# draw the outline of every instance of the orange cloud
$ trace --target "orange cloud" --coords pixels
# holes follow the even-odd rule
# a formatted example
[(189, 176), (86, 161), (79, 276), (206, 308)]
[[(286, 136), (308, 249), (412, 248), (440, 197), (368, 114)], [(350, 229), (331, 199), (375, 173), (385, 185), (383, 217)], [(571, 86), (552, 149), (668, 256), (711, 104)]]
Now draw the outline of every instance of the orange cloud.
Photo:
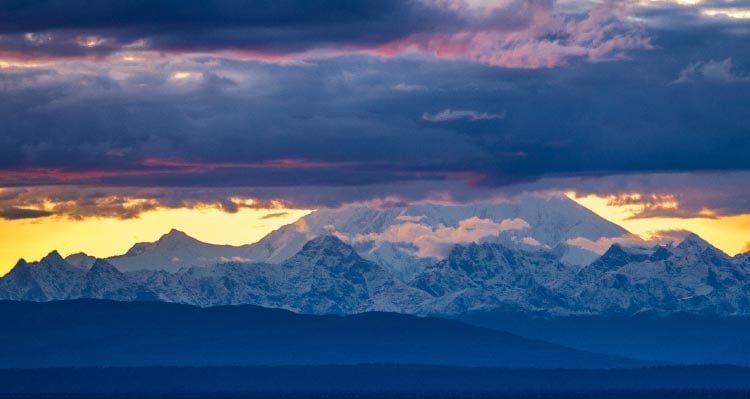
[[(585, 207), (605, 218), (623, 227), (647, 242), (668, 242), (680, 237), (679, 231), (689, 231), (697, 234), (710, 243), (728, 254), (732, 255), (742, 252), (747, 244), (747, 233), (750, 229), (750, 213), (746, 213), (726, 216), (716, 215), (709, 212), (656, 212), (644, 213), (644, 209), (649, 207), (650, 196), (635, 193), (629, 194), (624, 199), (615, 196), (597, 195), (576, 196), (575, 193), (567, 193), (569, 197)], [(603, 242), (596, 244), (584, 243), (591, 247), (600, 249), (607, 244)], [(655, 207), (662, 207), (663, 202), (656, 201), (657, 206), (651, 206), (652, 211)], [(679, 204), (675, 205), (679, 210)]]
[[(524, 219), (507, 219), (498, 223), (490, 219), (483, 219), (475, 216), (461, 221), (457, 227), (440, 226), (435, 228), (428, 225), (409, 221), (398, 225), (391, 226), (381, 233), (358, 234), (350, 240), (354, 242), (401, 242), (414, 244), (417, 248), (417, 255), (422, 257), (445, 258), (454, 244), (476, 242), (484, 238), (496, 236), (502, 232), (513, 230), (522, 230), (531, 227)], [(344, 237), (345, 241), (350, 238)]]
[(287, 206), (279, 199), (261, 199), (235, 194), (230, 189), (208, 195), (200, 190), (186, 191), (152, 188), (111, 188), (87, 186), (40, 186), (18, 188), (0, 188), (0, 219), (37, 219), (56, 216), (79, 220), (100, 217), (124, 220), (138, 217), (145, 212), (169, 209), (191, 209), (200, 210), (213, 209), (232, 214), (244, 209), (276, 209), (277, 211), (267, 217), (282, 217), (287, 215), (282, 212)]

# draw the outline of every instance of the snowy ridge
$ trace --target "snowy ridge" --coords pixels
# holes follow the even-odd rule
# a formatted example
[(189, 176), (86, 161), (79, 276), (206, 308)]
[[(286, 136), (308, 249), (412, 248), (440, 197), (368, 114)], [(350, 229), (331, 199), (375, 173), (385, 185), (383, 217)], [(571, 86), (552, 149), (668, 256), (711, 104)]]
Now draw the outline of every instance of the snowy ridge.
[(55, 252), (36, 263), (21, 262), (0, 281), (0, 299), (43, 301), (83, 298), (100, 298), (126, 301), (156, 300), (206, 306), (234, 304), (250, 304), (316, 314), (348, 314), (375, 310), (428, 315), (453, 315), (480, 310), (508, 309), (516, 311), (545, 312), (551, 315), (584, 314), (596, 315), (680, 312), (721, 315), (750, 315), (750, 276), (745, 257), (731, 258), (696, 236), (691, 235), (679, 244), (647, 248), (626, 248), (616, 243), (596, 261), (582, 268), (565, 265), (556, 252), (542, 248), (524, 250), (498, 243), (487, 242), (455, 246), (447, 258), (428, 266), (406, 284), (383, 267), (360, 256), (355, 249), (335, 236), (322, 236), (309, 241), (291, 258), (278, 264), (230, 262), (208, 267), (185, 268), (173, 273), (160, 270), (144, 270), (123, 273), (106, 261), (98, 260), (88, 269), (68, 263)]
[(12, 271), (0, 280), (0, 299), (20, 300), (44, 302), (54, 300), (63, 300), (84, 298), (132, 301), (137, 300), (153, 300), (158, 298), (146, 289), (132, 282), (126, 275), (104, 260), (96, 260), (89, 269), (68, 263), (55, 250), (38, 262), (28, 263), (23, 260), (19, 261)]
[(750, 314), (750, 275), (746, 266), (723, 253), (694, 234), (690, 234), (680, 244), (654, 247), (652, 253), (629, 253), (613, 247), (601, 258), (577, 274), (576, 278), (568, 282), (567, 291), (572, 299), (572, 308), (593, 313), (622, 312), (634, 313), (642, 311), (708, 313), (723, 315)]
[[(129, 250), (125, 254), (108, 258), (107, 261), (123, 272), (127, 272), (139, 270), (161, 270), (171, 272), (175, 272), (183, 268), (198, 266), (204, 266), (231, 261), (251, 261), (255, 259), (257, 250), (253, 249), (251, 245), (237, 246), (208, 244), (200, 241), (179, 230), (173, 229), (153, 243), (137, 243)], [(73, 262), (85, 259), (85, 254), (77, 254)]]
[(448, 258), (428, 268), (413, 281), (412, 285), (429, 293), (433, 296), (432, 300), (424, 304), (422, 309), (427, 313), (458, 314), (470, 311), (495, 309), (499, 308), (516, 310), (539, 311), (552, 311), (564, 304), (555, 289), (560, 282), (572, 279), (572, 271), (550, 253), (542, 251), (528, 252), (513, 250), (498, 244), (485, 243), (455, 247)]

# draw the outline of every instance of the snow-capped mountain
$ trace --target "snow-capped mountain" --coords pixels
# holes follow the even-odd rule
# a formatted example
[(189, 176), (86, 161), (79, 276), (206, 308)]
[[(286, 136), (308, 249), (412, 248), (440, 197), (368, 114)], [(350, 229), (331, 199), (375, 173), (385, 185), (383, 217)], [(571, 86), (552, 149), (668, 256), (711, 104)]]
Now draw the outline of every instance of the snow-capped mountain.
[[(208, 244), (189, 236), (184, 232), (173, 229), (153, 243), (137, 243), (125, 254), (108, 258), (106, 260), (121, 271), (126, 272), (140, 270), (161, 270), (174, 273), (182, 268), (197, 266), (205, 266), (234, 261), (239, 262), (250, 262), (257, 258), (251, 245), (237, 246)], [(74, 259), (68, 259), (73, 263), (87, 260), (85, 254), (76, 254)]]
[(612, 311), (630, 313), (643, 311), (730, 314), (748, 314), (750, 310), (750, 275), (744, 265), (731, 258), (694, 234), (690, 234), (678, 245), (657, 246), (645, 251), (641, 249), (631, 250), (615, 244), (598, 260), (580, 271), (567, 285), (566, 292), (572, 302), (569, 307), (583, 312), (604, 313)]
[[(689, 235), (677, 245), (649, 246), (628, 236), (626, 231), (564, 197), (525, 197), (512, 202), (456, 206), (431, 204), (378, 208), (352, 205), (333, 210), (319, 210), (272, 233), (257, 243), (238, 247), (206, 244), (174, 229), (153, 243), (138, 243), (125, 254), (100, 261), (85, 254), (76, 254), (64, 259), (55, 251), (37, 263), (21, 261), (0, 282), (0, 299), (40, 301), (91, 298), (126, 300), (156, 300), (204, 306), (250, 304), (308, 313), (355, 313), (374, 310), (419, 314), (453, 315), (476, 311), (500, 309), (557, 314), (630, 314), (647, 311), (727, 314), (750, 314), (750, 254), (731, 258), (695, 235)], [(617, 242), (600, 255), (590, 249), (606, 242)]]
[(12, 270), (0, 280), (0, 298), (7, 299), (38, 301), (46, 301), (54, 299), (71, 299), (71, 292), (79, 292), (83, 284), (84, 277), (86, 273), (85, 269), (75, 267), (65, 262), (57, 251), (54, 251), (38, 262), (28, 263), (24, 260), (20, 260)]
[(362, 257), (376, 263), (403, 281), (408, 281), (426, 267), (447, 257), (454, 245), (475, 242), (501, 242), (508, 246), (523, 248), (555, 248), (560, 253), (564, 263), (582, 265), (593, 261), (600, 254), (566, 243), (576, 239), (596, 240), (623, 236), (627, 231), (563, 196), (544, 197), (526, 196), (513, 201), (464, 205), (419, 204), (407, 206), (376, 208), (363, 205), (350, 205), (335, 209), (325, 209), (314, 212), (291, 224), (272, 232), (257, 243), (238, 247), (203, 243), (174, 229), (154, 243), (138, 243), (125, 254), (106, 259), (122, 271), (149, 270), (161, 270), (173, 272), (185, 267), (204, 266), (227, 262), (258, 262), (279, 264), (295, 255), (309, 241), (320, 236), (335, 235), (354, 247)]
[(127, 276), (105, 260), (96, 260), (84, 277), (84, 283), (78, 296), (82, 298), (107, 299), (134, 301), (159, 300), (158, 296), (148, 288), (138, 284), (134, 284)]
[(55, 252), (36, 263), (21, 262), (0, 281), (0, 299), (39, 301), (91, 298), (123, 300), (156, 300), (206, 306), (234, 304), (250, 304), (316, 314), (347, 314), (374, 310), (429, 315), (456, 315), (473, 311), (506, 310), (563, 315), (573, 314), (596, 315), (681, 312), (724, 315), (750, 314), (750, 274), (740, 258), (732, 259), (693, 234), (677, 245), (634, 248), (615, 244), (596, 261), (580, 269), (565, 265), (555, 251), (540, 247), (521, 249), (493, 242), (455, 246), (447, 258), (428, 266), (407, 283), (396, 278), (387, 270), (359, 255), (355, 249), (335, 236), (322, 236), (307, 242), (297, 254), (279, 264), (230, 262), (207, 267), (185, 268), (173, 273), (160, 270), (142, 270), (123, 273), (107, 262), (99, 259), (88, 269), (68, 263)]
[(0, 299), (35, 301), (65, 300), (83, 298), (122, 300), (126, 301), (139, 300), (153, 300), (158, 298), (146, 288), (134, 283), (112, 265), (103, 260), (96, 260), (91, 267), (87, 269), (67, 262), (55, 250), (38, 262), (28, 263), (21, 259), (13, 270), (0, 280)]
[(293, 257), (279, 264), (266, 264), (228, 263), (209, 268), (192, 268), (173, 275), (162, 271), (131, 273), (131, 279), (153, 291), (161, 300), (207, 306), (234, 304), (252, 304), (268, 307), (281, 308), (304, 313), (356, 313), (369, 310), (400, 311), (414, 307), (425, 299), (428, 295), (397, 280), (375, 263), (363, 259), (349, 246), (332, 236), (323, 236), (310, 241)]
[(423, 305), (422, 310), (427, 313), (458, 314), (470, 311), (502, 308), (516, 310), (534, 311), (542, 309), (552, 311), (564, 305), (563, 296), (557, 289), (558, 285), (573, 278), (573, 271), (562, 263), (550, 252), (540, 250), (531, 252), (514, 250), (497, 243), (457, 245), (447, 259), (427, 268), (412, 281), (412, 285), (423, 290), (434, 297)]
[[(389, 273), (376, 264), (360, 257), (354, 249), (334, 236), (321, 236), (310, 241), (293, 257), (277, 266), (282, 270), (283, 278), (287, 285), (284, 303), (296, 310), (316, 313), (323, 309), (328, 313), (353, 313), (368, 310), (413, 312), (415, 305), (427, 299), (425, 294), (397, 280)], [(310, 292), (318, 294), (311, 296)]]
[[(498, 203), (481, 203), (466, 205), (417, 204), (408, 206), (377, 209), (367, 206), (351, 205), (336, 209), (313, 212), (296, 222), (271, 233), (253, 246), (257, 261), (277, 263), (289, 258), (309, 240), (322, 235), (336, 235), (354, 247), (364, 258), (376, 262), (404, 281), (411, 279), (424, 268), (447, 256), (454, 245), (475, 242), (502, 242), (516, 246), (546, 247), (567, 246), (566, 241), (582, 238), (594, 241), (607, 237), (619, 237), (629, 233), (621, 227), (606, 220), (564, 196), (543, 197), (527, 196), (513, 201)], [(577, 247), (576, 261), (585, 264), (596, 258), (598, 254)]]
[(392, 311), (414, 313), (416, 309), (429, 295), (396, 279), (389, 273), (376, 264), (360, 257), (351, 246), (332, 236), (322, 236), (310, 241), (293, 257), (279, 264), (243, 263), (228, 263), (207, 267), (185, 268), (176, 273), (144, 270), (123, 273), (105, 260), (97, 260), (88, 270), (68, 263), (55, 252), (38, 262), (29, 264), (22, 261), (6, 276), (0, 280), (0, 299), (35, 301), (63, 300), (81, 298), (110, 299), (126, 301), (141, 300), (158, 300), (204, 306), (250, 304), (316, 314), (347, 314), (368, 311)]

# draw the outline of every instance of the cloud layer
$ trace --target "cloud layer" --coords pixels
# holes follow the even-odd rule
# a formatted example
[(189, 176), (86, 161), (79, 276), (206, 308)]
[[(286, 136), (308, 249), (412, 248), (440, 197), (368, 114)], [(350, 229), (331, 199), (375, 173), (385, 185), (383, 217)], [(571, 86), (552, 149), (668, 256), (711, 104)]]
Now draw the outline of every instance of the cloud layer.
[(475, 216), (459, 222), (457, 227), (442, 226), (435, 228), (417, 221), (406, 221), (401, 224), (391, 226), (381, 233), (360, 234), (354, 237), (342, 237), (355, 243), (373, 242), (377, 245), (383, 242), (405, 243), (413, 245), (417, 248), (416, 255), (421, 258), (433, 258), (444, 259), (455, 245), (481, 241), (482, 239), (490, 237), (497, 237), (500, 233), (513, 230), (524, 230), (531, 226), (522, 219), (507, 219), (497, 223), (490, 219), (483, 219)]
[(449, 122), (459, 120), (477, 121), (503, 119), (506, 115), (503, 113), (495, 114), (493, 113), (481, 112), (473, 110), (455, 110), (448, 109), (432, 114), (426, 112), (422, 114), (422, 119), (426, 121), (438, 123), (443, 122)]
[[(750, 67), (750, 23), (747, 19), (706, 14), (705, 9), (723, 7), (719, 2), (705, 1), (693, 7), (675, 2), (485, 1), (453, 0), (417, 1), (159, 1), (143, 2), (46, 0), (37, 2), (12, 1), (0, 3), (0, 184), (0, 218), (39, 218), (51, 213), (77, 218), (103, 214), (126, 218), (157, 207), (216, 206), (231, 212), (251, 198), (256, 205), (277, 201), (300, 207), (336, 206), (346, 201), (443, 199), (464, 201), (529, 190), (573, 190), (623, 198), (634, 193), (644, 194), (642, 215), (723, 215), (749, 212), (745, 187), (750, 164), (750, 121), (746, 116), (750, 95), (747, 78)], [(663, 206), (670, 198), (679, 203), (678, 210)], [(732, 3), (735, 9), (748, 6), (745, 1)]]
[(731, 57), (721, 61), (710, 60), (705, 62), (696, 62), (689, 65), (681, 71), (677, 79), (671, 84), (681, 84), (701, 81), (719, 83), (750, 82), (750, 77), (744, 72), (734, 70)]
[(470, 0), (384, 0), (375, 2), (362, 0), (331, 1), (287, 0), (268, 2), (236, 0), (198, 1), (157, 0), (146, 2), (123, 2), (107, 0), (94, 3), (77, 0), (48, 0), (39, 2), (5, 2), (0, 7), (0, 54), (17, 59), (104, 57), (120, 53), (137, 52), (202, 53), (275, 62), (333, 57), (343, 54), (364, 53), (388, 57), (411, 52), (427, 53), (442, 58), (460, 58), (489, 65), (519, 68), (553, 67), (567, 63), (570, 58), (584, 58), (594, 62), (622, 58), (627, 50), (650, 48), (649, 39), (638, 26), (629, 22), (629, 9), (620, 2), (609, 1), (596, 5), (587, 13), (575, 15), (559, 13), (552, 0), (522, 0), (478, 2)]

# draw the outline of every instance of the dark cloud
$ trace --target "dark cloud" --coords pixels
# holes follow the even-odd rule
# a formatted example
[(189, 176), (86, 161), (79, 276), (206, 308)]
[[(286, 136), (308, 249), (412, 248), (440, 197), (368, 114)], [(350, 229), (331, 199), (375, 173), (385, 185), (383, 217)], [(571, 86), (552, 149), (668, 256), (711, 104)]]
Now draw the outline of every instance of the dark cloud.
[[(3, 12), (0, 16), (0, 32), (17, 33), (72, 29), (137, 29), (147, 32), (176, 32), (207, 28), (235, 29), (250, 28), (266, 30), (266, 34), (275, 39), (285, 39), (290, 42), (305, 42), (301, 32), (295, 37), (285, 37), (284, 33), (307, 27), (309, 31), (327, 26), (331, 28), (328, 34), (335, 38), (341, 26), (349, 28), (345, 36), (357, 35), (370, 36), (374, 41), (378, 34), (400, 35), (404, 31), (416, 31), (435, 28), (454, 19), (454, 25), (458, 24), (454, 14), (427, 5), (427, 2), (386, 0), (375, 2), (353, 0), (278, 0), (273, 2), (249, 0), (220, 0), (209, 2), (197, 0), (137, 0), (125, 2), (114, 0), (101, 0), (93, 3), (80, 0), (45, 0), (34, 2), (9, 0), (2, 3)], [(364, 23), (371, 23), (375, 29), (381, 23), (397, 29), (389, 33), (376, 29), (369, 33), (355, 30), (355, 26)]]
[(633, 205), (635, 209), (642, 209), (634, 214), (632, 218), (666, 217), (689, 218), (716, 218), (750, 213), (750, 205), (747, 200), (750, 196), (750, 187), (746, 182), (750, 181), (750, 172), (684, 173), (664, 173), (617, 175), (592, 178), (547, 179), (525, 186), (527, 190), (574, 190), (580, 197), (591, 194), (607, 198), (612, 205)]
[(29, 219), (33, 219), (47, 217), (53, 215), (53, 213), (48, 211), (32, 209), (16, 208), (8, 208), (0, 209), (0, 218), (10, 220)]
[(272, 213), (264, 215), (261, 219), (271, 219), (285, 216), (289, 215), (289, 212), (275, 212), (277, 213)]
[[(578, 196), (595, 195), (608, 199), (612, 205), (632, 205), (634, 209), (641, 209), (632, 218), (670, 217), (685, 218), (716, 218), (750, 213), (747, 200), (750, 196), (750, 172), (720, 173), (636, 174), (589, 177), (546, 178), (535, 181), (497, 187), (487, 186), (470, 186), (463, 180), (418, 180), (366, 185), (330, 185), (326, 186), (294, 185), (263, 187), (238, 186), (234, 187), (182, 187), (44, 186), (0, 189), (0, 208), (47, 209), (51, 214), (77, 219), (96, 217), (135, 218), (143, 212), (157, 209), (200, 208), (210, 207), (231, 213), (247, 208), (277, 209), (282, 208), (314, 209), (324, 207), (334, 208), (346, 203), (364, 202), (378, 206), (389, 206), (424, 201), (443, 203), (466, 203), (507, 199), (531, 193), (548, 193), (556, 195), (565, 191), (575, 191)], [(267, 217), (282, 216), (280, 210)]]
[(190, 188), (96, 187), (92, 186), (40, 186), (21, 189), (13, 189), (17, 195), (13, 196), (0, 196), (0, 217), (8, 219), (39, 218), (53, 215), (77, 219), (96, 217), (108, 217), (122, 219), (137, 218), (141, 213), (160, 209), (185, 209), (214, 208), (230, 213), (235, 213), (242, 209), (277, 209), (285, 206), (286, 201), (268, 196), (249, 196), (257, 192), (240, 188), (210, 190)]
[[(175, 0), (123, 1), (107, 0), (93, 2), (74, 0), (47, 0), (38, 2), (5, 1), (0, 4), (0, 32), (7, 35), (2, 47), (36, 56), (65, 56), (102, 55), (127, 47), (174, 51), (208, 51), (232, 49), (237, 50), (246, 49), (281, 54), (303, 51), (333, 44), (355, 46), (377, 45), (401, 39), (415, 33), (435, 31), (454, 31), (468, 24), (456, 14), (420, 1), (383, 0), (378, 2), (353, 0), (288, 0), (266, 1), (228, 0), (211, 1)], [(530, 22), (527, 18), (505, 19), (509, 27)]]
[[(242, 208), (233, 195), (301, 207), (336, 206), (343, 202), (392, 197), (399, 201), (441, 197), (461, 201), (533, 189), (572, 189), (599, 194), (649, 193), (659, 198), (676, 194), (682, 216), (699, 214), (705, 207), (719, 216), (748, 212), (747, 172), (750, 168), (750, 120), (746, 116), (750, 95), (745, 77), (750, 69), (749, 21), (704, 17), (695, 8), (659, 5), (638, 10), (636, 15), (647, 24), (635, 26), (619, 2), (603, 2), (595, 9), (559, 18), (554, 1), (505, 2), (509, 6), (485, 13), (439, 7), (421, 1), (345, 2), (281, 2), (81, 2), (75, 1), (1, 2), (0, 11), (0, 74), (0, 186), (19, 188), (0, 192), (3, 207), (36, 209), (35, 197), (72, 203), (51, 212), (76, 217), (105, 214), (126, 218), (154, 208), (211, 204), (232, 213)], [(279, 55), (326, 49), (337, 56), (258, 62), (263, 57), (222, 57), (215, 51), (254, 50)], [(54, 56), (107, 55), (118, 57), (59, 60)], [(692, 64), (689, 84), (672, 84)], [(648, 216), (675, 211), (653, 205)], [(104, 197), (97, 197), (80, 187), (96, 187)], [(456, 41), (464, 32), (472, 41)], [(141, 193), (157, 189), (159, 197)], [(24, 195), (23, 187), (38, 186)]]
[(620, 2), (611, 0), (596, 4), (587, 12), (564, 14), (557, 12), (554, 0), (515, 0), (479, 6), (468, 1), (416, 0), (311, 0), (250, 1), (246, 0), (193, 1), (159, 0), (126, 2), (107, 0), (97, 2), (48, 0), (35, 3), (13, 1), (0, 3), (0, 55), (21, 59), (72, 58), (102, 59), (111, 54), (149, 51), (171, 54), (190, 53), (207, 53), (277, 62), (297, 58), (323, 58), (359, 52), (387, 57), (416, 51), (431, 54), (440, 58), (465, 59), (488, 65), (519, 68), (543, 68), (565, 65), (570, 58), (584, 58), (593, 62), (623, 59), (629, 50), (651, 48), (648, 36), (631, 20), (628, 8)]
[[(124, 63), (106, 66), (67, 64), (43, 71), (0, 71), (0, 87), (7, 82), (6, 98), (0, 105), (2, 151), (0, 178), (3, 185), (92, 184), (115, 186), (350, 186), (383, 184), (400, 181), (462, 179), (474, 185), (504, 185), (554, 176), (594, 176), (623, 173), (747, 170), (750, 166), (749, 126), (744, 104), (750, 101), (745, 85), (669, 85), (687, 61), (666, 61), (670, 55), (648, 52), (633, 60), (606, 64), (581, 64), (562, 69), (525, 71), (497, 69), (465, 63), (443, 63), (420, 60), (396, 60), (374, 63), (365, 57), (350, 57), (303, 66), (279, 66), (235, 61), (179, 58), (147, 68)], [(425, 110), (501, 110), (505, 118), (457, 118), (443, 124), (421, 120)], [(431, 87), (430, 91), (403, 93), (390, 89), (403, 80)], [(147, 164), (152, 159), (187, 161), (181, 166)], [(196, 77), (178, 81), (171, 76), (178, 71), (191, 71)], [(736, 65), (750, 65), (750, 60), (738, 54)], [(735, 38), (737, 48), (748, 47), (740, 38)], [(206, 84), (218, 80), (227, 84)]]

